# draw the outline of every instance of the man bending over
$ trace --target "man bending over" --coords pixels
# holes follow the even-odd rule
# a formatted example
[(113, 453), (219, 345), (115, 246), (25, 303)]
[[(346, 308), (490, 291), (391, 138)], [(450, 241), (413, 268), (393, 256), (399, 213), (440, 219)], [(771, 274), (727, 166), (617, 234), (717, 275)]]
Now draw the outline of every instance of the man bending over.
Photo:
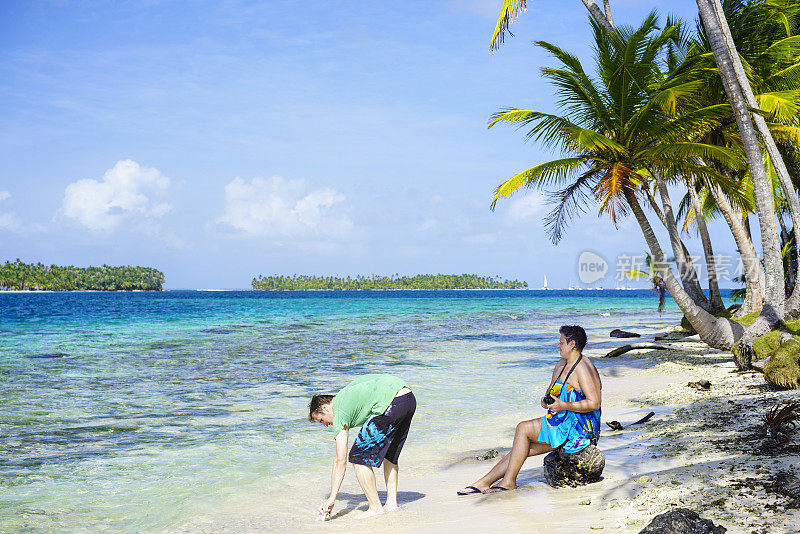
[[(330, 497), (319, 507), (319, 512), (328, 516), (332, 510), (345, 473), (347, 457), (348, 430), (357, 427), (362, 426), (349, 453), (349, 461), (353, 463), (357, 479), (369, 502), (369, 510), (359, 517), (369, 517), (397, 509), (398, 459), (406, 438), (416, 407), (416, 399), (403, 380), (383, 373), (358, 377), (335, 395), (314, 395), (309, 405), (309, 420), (333, 427), (336, 453), (332, 469)], [(373, 467), (378, 467), (383, 463), (387, 495), (385, 505), (380, 504)]]

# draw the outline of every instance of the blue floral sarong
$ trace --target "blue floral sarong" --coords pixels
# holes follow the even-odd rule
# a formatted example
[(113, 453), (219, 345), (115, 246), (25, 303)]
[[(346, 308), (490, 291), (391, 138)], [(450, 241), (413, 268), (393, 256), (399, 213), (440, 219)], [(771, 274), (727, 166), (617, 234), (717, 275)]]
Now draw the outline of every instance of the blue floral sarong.
[[(565, 410), (555, 413), (549, 412), (541, 418), (540, 432), (538, 438), (539, 442), (546, 443), (555, 449), (563, 445), (564, 451), (568, 453), (579, 452), (589, 445), (593, 434), (600, 435), (600, 425), (601, 409), (587, 413), (581, 413)], [(551, 394), (557, 396), (562, 402), (578, 402), (586, 398), (582, 391), (569, 384), (565, 386), (560, 382), (555, 382), (552, 387)]]

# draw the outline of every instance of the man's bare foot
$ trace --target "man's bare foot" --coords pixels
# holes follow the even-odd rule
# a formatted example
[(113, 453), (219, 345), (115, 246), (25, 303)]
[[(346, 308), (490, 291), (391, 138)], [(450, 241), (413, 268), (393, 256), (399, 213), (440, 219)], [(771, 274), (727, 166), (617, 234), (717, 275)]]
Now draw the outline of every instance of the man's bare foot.
[(365, 519), (376, 516), (384, 514), (384, 510), (382, 507), (375, 510), (369, 509), (361, 514), (357, 515), (353, 518), (358, 520)]
[(384, 513), (385, 512), (391, 512), (396, 511), (400, 509), (400, 508), (396, 503), (394, 504), (387, 504), (383, 506)]

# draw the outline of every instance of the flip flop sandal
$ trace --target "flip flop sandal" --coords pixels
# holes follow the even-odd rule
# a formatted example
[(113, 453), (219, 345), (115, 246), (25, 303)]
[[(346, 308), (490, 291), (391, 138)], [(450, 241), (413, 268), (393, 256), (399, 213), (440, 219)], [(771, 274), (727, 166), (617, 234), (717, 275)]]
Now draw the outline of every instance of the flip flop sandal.
[(469, 490), (471, 491), (466, 491), (462, 490), (457, 492), (457, 495), (465, 495), (480, 494), (484, 493), (484, 492), (477, 488), (473, 486), (466, 486), (465, 490)]

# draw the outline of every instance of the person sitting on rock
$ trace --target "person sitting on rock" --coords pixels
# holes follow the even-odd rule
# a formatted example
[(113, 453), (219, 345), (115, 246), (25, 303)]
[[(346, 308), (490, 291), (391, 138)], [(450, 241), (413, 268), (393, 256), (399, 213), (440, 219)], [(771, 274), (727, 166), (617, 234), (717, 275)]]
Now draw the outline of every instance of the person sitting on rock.
[[(565, 325), (560, 328), (559, 352), (561, 357), (556, 364), (546, 396), (541, 399), (541, 406), (548, 410), (545, 416), (521, 422), (517, 425), (511, 452), (504, 456), (486, 475), (457, 493), (461, 495), (498, 492), (516, 488), (516, 479), (525, 460), (531, 456), (544, 454), (562, 447), (566, 453), (578, 453), (599, 437), (601, 409), (601, 381), (598, 371), (588, 357), (581, 354), (588, 338), (582, 327)], [(562, 380), (566, 369), (566, 377)]]

